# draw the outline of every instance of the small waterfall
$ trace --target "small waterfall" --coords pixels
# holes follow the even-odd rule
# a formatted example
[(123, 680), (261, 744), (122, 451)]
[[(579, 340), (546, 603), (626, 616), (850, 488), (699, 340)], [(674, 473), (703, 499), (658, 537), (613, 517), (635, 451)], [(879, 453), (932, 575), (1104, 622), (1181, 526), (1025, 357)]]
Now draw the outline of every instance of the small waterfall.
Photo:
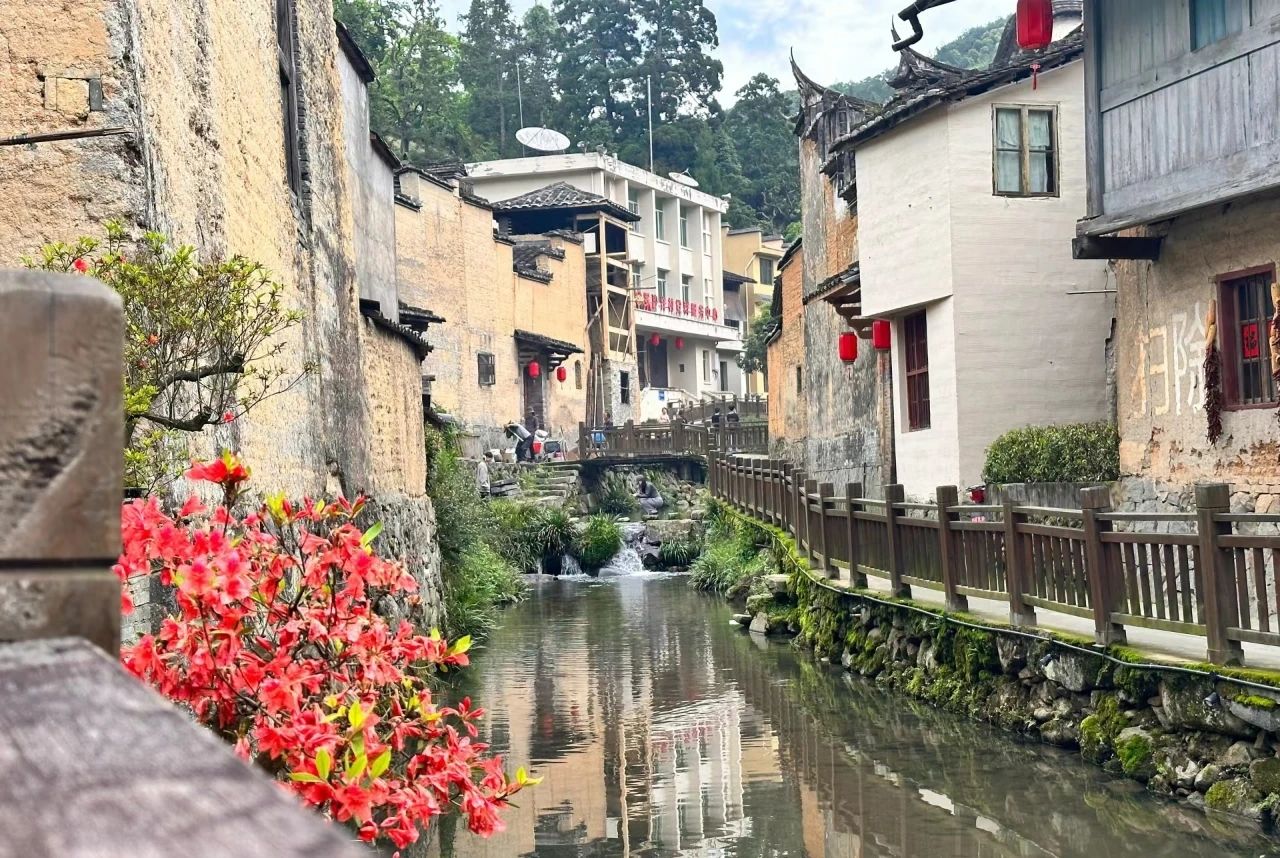
[(624, 546), (615, 557), (599, 571), (600, 576), (622, 576), (642, 574), (647, 570), (637, 549), (643, 539), (646, 528), (645, 522), (625, 522), (619, 524)]

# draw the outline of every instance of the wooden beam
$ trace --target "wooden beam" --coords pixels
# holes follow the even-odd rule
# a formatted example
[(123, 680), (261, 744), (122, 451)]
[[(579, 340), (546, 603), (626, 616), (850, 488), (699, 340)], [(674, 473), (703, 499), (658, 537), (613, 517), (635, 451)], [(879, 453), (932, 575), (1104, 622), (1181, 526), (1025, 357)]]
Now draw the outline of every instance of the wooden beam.
[(1078, 260), (1097, 259), (1130, 259), (1154, 261), (1158, 259), (1163, 237), (1101, 237), (1083, 236), (1072, 239), (1072, 250), (1073, 258)]
[(1100, 67), (1101, 37), (1098, 4), (1101, 0), (1084, 0), (1083, 7), (1084, 49), (1085, 123), (1086, 192), (1088, 216), (1095, 217), (1103, 213), (1103, 205), (1105, 166), (1104, 162), (1105, 154), (1102, 142), (1102, 131)]

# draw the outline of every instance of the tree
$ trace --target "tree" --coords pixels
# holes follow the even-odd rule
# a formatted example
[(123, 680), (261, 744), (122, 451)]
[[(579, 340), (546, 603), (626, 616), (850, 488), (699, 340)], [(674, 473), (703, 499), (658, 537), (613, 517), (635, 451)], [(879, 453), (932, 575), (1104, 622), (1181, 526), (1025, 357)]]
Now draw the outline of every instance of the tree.
[(737, 91), (737, 101), (727, 115), (726, 127), (738, 152), (748, 189), (744, 200), (772, 229), (781, 232), (792, 222), (798, 219), (800, 207), (798, 150), (788, 117), (792, 106), (789, 97), (780, 90), (776, 79), (760, 72)]
[(715, 94), (720, 90), (723, 64), (709, 55), (719, 44), (716, 17), (698, 0), (636, 0), (635, 5), (642, 22), (641, 47), (643, 58), (632, 82), (637, 101), (644, 104), (651, 81), (653, 101), (653, 116), (655, 123), (665, 124), (687, 115), (703, 115), (713, 107)]
[(772, 333), (778, 321), (778, 317), (773, 316), (769, 307), (761, 307), (750, 322), (743, 345), (744, 349), (738, 356), (738, 363), (745, 373), (759, 372), (767, 376), (767, 339)]
[(963, 33), (954, 40), (941, 47), (935, 55), (935, 59), (958, 67), (971, 69), (986, 68), (991, 62), (999, 45), (1009, 18), (1005, 16), (983, 25), (971, 28)]
[(352, 37), (375, 68), (380, 68), (392, 45), (402, 32), (401, 20), (406, 13), (405, 0), (336, 0), (334, 15), (347, 29)]
[(558, 27), (549, 10), (541, 5), (533, 5), (525, 15), (521, 27), (518, 61), (521, 74), (521, 89), (523, 105), (523, 120), (525, 124), (545, 126), (557, 123), (556, 73), (559, 60), (557, 49)]
[(630, 0), (554, 0), (553, 9), (560, 28), (559, 60), (557, 86), (561, 94), (566, 132), (573, 132), (573, 139), (585, 142), (614, 145), (624, 133), (637, 127), (637, 111), (628, 94), (640, 57), (637, 19), (632, 14)]
[(468, 11), (463, 17), (465, 28), (460, 38), (459, 79), (469, 96), (468, 113), (471, 131), (494, 153), (501, 158), (518, 152), (514, 139), (519, 109), (516, 74), (519, 37), (508, 0), (472, 0)]

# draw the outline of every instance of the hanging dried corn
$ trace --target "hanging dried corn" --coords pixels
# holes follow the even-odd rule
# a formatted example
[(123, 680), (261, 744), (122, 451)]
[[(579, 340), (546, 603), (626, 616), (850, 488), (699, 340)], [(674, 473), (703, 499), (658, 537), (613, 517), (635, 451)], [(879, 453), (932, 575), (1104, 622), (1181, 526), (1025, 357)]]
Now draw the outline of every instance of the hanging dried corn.
[(1207, 422), (1207, 438), (1211, 444), (1216, 444), (1222, 433), (1222, 413), (1223, 397), (1221, 383), (1222, 370), (1221, 359), (1217, 344), (1216, 331), (1216, 301), (1211, 301), (1206, 315), (1205, 346), (1205, 358), (1203, 370), (1205, 389), (1205, 406)]

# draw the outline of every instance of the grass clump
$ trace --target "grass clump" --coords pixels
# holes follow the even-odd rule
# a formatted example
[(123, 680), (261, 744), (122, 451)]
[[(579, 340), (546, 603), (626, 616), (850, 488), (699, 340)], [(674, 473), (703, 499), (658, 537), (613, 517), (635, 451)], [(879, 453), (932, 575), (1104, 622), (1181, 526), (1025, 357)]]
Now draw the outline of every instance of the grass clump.
[(611, 516), (598, 514), (591, 517), (581, 531), (576, 534), (574, 544), (574, 555), (584, 570), (591, 572), (597, 571), (608, 563), (621, 551), (623, 544), (621, 529)]
[(743, 595), (749, 591), (753, 582), (777, 570), (770, 551), (763, 550), (763, 534), (756, 528), (736, 518), (725, 515), (713, 515), (704, 548), (691, 565), (691, 584), (696, 588), (716, 592), (732, 598)]
[(661, 566), (668, 568), (681, 568), (688, 567), (699, 555), (701, 551), (701, 546), (696, 539), (689, 537), (680, 537), (666, 540), (659, 546), (658, 559)]
[(611, 473), (604, 480), (600, 489), (598, 508), (603, 513), (616, 516), (630, 516), (639, 510), (638, 502), (629, 484), (621, 474)]

